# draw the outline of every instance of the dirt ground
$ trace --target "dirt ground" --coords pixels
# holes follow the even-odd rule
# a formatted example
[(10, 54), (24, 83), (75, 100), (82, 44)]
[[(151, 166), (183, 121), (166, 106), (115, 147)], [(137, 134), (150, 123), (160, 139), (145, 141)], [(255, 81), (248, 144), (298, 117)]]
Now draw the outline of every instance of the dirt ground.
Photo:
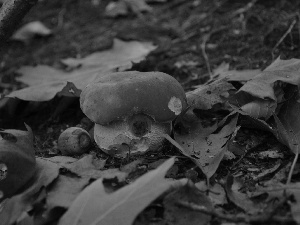
[[(7, 44), (0, 49), (0, 80), (9, 86), (8, 91), (25, 86), (14, 79), (18, 75), (14, 72), (22, 66), (44, 64), (61, 68), (60, 60), (64, 58), (87, 56), (93, 52), (110, 48), (114, 37), (124, 40), (152, 41), (158, 47), (141, 62), (134, 65), (132, 69), (140, 71), (159, 71), (167, 73), (175, 77), (183, 86), (186, 91), (192, 90), (196, 85), (201, 84), (208, 80), (211, 72), (223, 62), (230, 63), (230, 69), (242, 70), (247, 69), (263, 69), (279, 56), (283, 59), (300, 58), (300, 31), (299, 14), (300, 2), (296, 0), (256, 0), (249, 1), (227, 0), (171, 0), (161, 3), (149, 3), (154, 9), (150, 12), (136, 14), (132, 12), (128, 15), (115, 18), (107, 18), (104, 14), (105, 7), (111, 1), (103, 0), (96, 6), (87, 0), (45, 0), (39, 2), (28, 14), (19, 26), (28, 22), (38, 20), (54, 31), (50, 37), (44, 38), (37, 38), (29, 44), (9, 40)], [(67, 108), (56, 110), (62, 99), (57, 97), (49, 102), (45, 102), (38, 105), (38, 109), (26, 113), (27, 102), (21, 102), (11, 115), (8, 110), (1, 113), (0, 128), (23, 128), (23, 122), (31, 125), (36, 136), (35, 144), (38, 156), (51, 156), (58, 153), (52, 150), (60, 133), (68, 126), (73, 126), (79, 123), (84, 116), (77, 101), (71, 101)], [(248, 149), (247, 156), (243, 155), (243, 162), (222, 162), (215, 176), (216, 180), (225, 176), (229, 167), (232, 173), (244, 173), (245, 192), (256, 183), (252, 178), (251, 168), (255, 165), (260, 165), (259, 170), (269, 169), (275, 161), (257, 158), (258, 152), (268, 149), (275, 148), (281, 149), (284, 154), (281, 169), (292, 160), (293, 155), (270, 134), (263, 131), (247, 129), (242, 129), (236, 139), (236, 143)], [(147, 156), (148, 162), (153, 162), (168, 155), (177, 155), (180, 159), (177, 163), (179, 169), (174, 178), (189, 177), (196, 180), (205, 178), (197, 168), (197, 174), (186, 174), (194, 166), (192, 162), (178, 153), (174, 153), (174, 148), (167, 144), (162, 153)], [(138, 219), (145, 222), (139, 224), (150, 224), (149, 218), (153, 216), (153, 206)], [(117, 167), (124, 162), (114, 159), (109, 159), (106, 167)], [(278, 207), (277, 214), (286, 215), (288, 206), (286, 202)], [(223, 211), (240, 213), (239, 209), (229, 203)], [(221, 224), (222, 219), (216, 217), (211, 224)], [(99, 157), (106, 157), (101, 153), (97, 153)], [(237, 146), (236, 154), (240, 154)], [(281, 224), (277, 221), (271, 224)], [(4, 88), (0, 86), (0, 93)], [(293, 178), (298, 179), (299, 175)]]

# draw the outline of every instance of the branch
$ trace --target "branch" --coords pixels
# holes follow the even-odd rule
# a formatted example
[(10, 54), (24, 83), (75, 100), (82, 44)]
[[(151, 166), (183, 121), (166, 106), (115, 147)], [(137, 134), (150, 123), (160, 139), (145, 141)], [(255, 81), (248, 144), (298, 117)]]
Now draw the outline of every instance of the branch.
[(12, 34), (20, 22), (30, 9), (36, 4), (38, 0), (6, 0), (3, 4), (0, 10), (0, 47), (1, 45), (2, 47), (5, 42)]

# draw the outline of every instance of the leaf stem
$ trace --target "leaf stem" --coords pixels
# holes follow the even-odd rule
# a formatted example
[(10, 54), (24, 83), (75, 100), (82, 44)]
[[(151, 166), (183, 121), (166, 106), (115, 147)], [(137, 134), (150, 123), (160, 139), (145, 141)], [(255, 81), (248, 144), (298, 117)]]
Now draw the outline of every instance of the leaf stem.
[(293, 173), (296, 163), (298, 159), (299, 153), (299, 149), (297, 146), (297, 153), (295, 155), (293, 162), (291, 166), (291, 168), (289, 172), (288, 178), (286, 183), (287, 185), (290, 184)]

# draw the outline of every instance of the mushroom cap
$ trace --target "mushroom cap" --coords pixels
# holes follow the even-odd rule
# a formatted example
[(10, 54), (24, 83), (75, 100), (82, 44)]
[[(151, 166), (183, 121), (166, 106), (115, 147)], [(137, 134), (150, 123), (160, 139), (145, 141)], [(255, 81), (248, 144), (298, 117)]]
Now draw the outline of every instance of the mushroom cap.
[(123, 120), (131, 115), (140, 113), (148, 115), (158, 122), (168, 122), (174, 120), (187, 106), (186, 96), (182, 87), (178, 81), (170, 75), (160, 72), (146, 72), (130, 71), (128, 72), (120, 72), (108, 74), (101, 77), (94, 83), (87, 85), (80, 95), (80, 106), (85, 115), (97, 124), (106, 125), (113, 121), (119, 120)]

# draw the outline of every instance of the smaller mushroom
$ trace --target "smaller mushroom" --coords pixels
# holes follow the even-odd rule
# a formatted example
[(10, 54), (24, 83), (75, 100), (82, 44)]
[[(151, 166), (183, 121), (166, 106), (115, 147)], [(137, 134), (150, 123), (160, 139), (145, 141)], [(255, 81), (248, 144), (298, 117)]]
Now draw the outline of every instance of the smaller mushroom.
[(58, 139), (58, 148), (62, 153), (64, 155), (79, 155), (84, 153), (88, 150), (91, 145), (91, 138), (89, 134), (86, 130), (83, 129), (78, 127), (70, 127), (61, 133)]
[(172, 126), (172, 121), (187, 107), (187, 103), (185, 93), (182, 87), (178, 81), (170, 75), (159, 72), (145, 72), (129, 71), (109, 74), (102, 76), (94, 83), (88, 85), (82, 92), (80, 96), (80, 106), (85, 115), (95, 123), (94, 130), (94, 139), (100, 149), (109, 154), (119, 157), (124, 157), (128, 154), (143, 153), (149, 150), (157, 150), (162, 146), (164, 139), (163, 134), (170, 134)]

